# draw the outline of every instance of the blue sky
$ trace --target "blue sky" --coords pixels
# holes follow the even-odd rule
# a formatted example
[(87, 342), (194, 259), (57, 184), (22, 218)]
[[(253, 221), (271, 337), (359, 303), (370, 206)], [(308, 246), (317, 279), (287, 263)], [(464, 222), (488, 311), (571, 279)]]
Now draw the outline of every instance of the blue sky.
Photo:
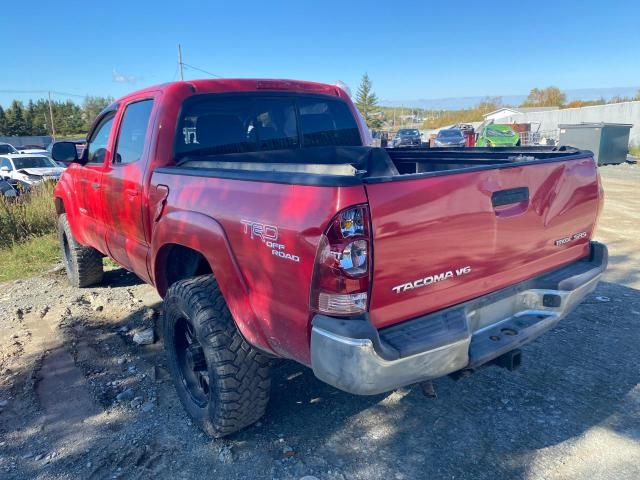
[[(383, 2), (379, 8), (375, 2), (322, 1), (186, 1), (142, 0), (90, 2), (62, 1), (52, 8), (50, 2), (33, 0), (3, 2), (1, 23), (3, 40), (0, 44), (0, 104), (5, 105), (12, 99), (43, 96), (35, 93), (13, 93), (6, 90), (51, 90), (71, 93), (118, 96), (145, 86), (177, 79), (177, 43), (183, 46), (184, 62), (222, 76), (294, 78), (330, 82), (341, 79), (355, 90), (363, 72), (369, 73), (379, 98), (386, 100), (520, 94), (536, 86), (556, 85), (564, 89), (639, 86), (640, 82), (640, 1), (536, 1), (526, 5), (518, 2), (428, 2)], [(208, 75), (186, 68), (185, 78), (202, 78)]]

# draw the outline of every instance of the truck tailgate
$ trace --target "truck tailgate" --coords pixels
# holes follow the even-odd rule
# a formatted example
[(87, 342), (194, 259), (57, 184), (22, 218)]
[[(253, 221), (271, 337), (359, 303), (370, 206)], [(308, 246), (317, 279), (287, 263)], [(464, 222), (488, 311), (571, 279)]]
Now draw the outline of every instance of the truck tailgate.
[(381, 328), (462, 302), (508, 286), (588, 255), (590, 238), (597, 219), (601, 197), (596, 165), (591, 157), (455, 173), (449, 173), (366, 183), (366, 189), (371, 213), (373, 236), (373, 278), (370, 305), (370, 318), (376, 327)]

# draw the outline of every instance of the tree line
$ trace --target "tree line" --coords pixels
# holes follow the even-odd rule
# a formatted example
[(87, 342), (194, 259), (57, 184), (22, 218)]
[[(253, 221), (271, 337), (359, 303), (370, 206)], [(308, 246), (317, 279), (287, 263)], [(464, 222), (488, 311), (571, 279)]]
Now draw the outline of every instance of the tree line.
[(12, 101), (7, 110), (0, 106), (0, 136), (30, 136), (51, 135), (55, 132), (55, 136), (64, 136), (85, 135), (98, 113), (113, 101), (112, 97), (87, 96), (81, 104), (69, 100), (65, 101), (52, 101), (50, 106), (48, 99), (29, 100), (26, 104), (17, 100)]
[[(416, 117), (425, 117), (423, 128), (431, 129), (453, 124), (474, 122), (483, 120), (483, 115), (508, 105), (503, 105), (501, 97), (487, 97), (475, 106), (467, 109), (434, 111), (422, 109), (407, 109), (395, 107), (379, 107), (377, 97), (373, 90), (373, 83), (366, 72), (362, 78), (354, 100), (356, 105), (370, 129), (391, 128), (395, 127), (395, 114), (399, 112), (413, 112)], [(640, 89), (634, 97), (623, 97), (617, 96), (607, 100), (603, 98), (595, 100), (575, 100), (568, 103), (566, 94), (557, 87), (551, 86), (544, 88), (532, 88), (527, 97), (519, 106), (523, 107), (545, 107), (550, 106), (562, 108), (571, 108), (612, 103), (619, 103), (631, 101), (640, 101)]]

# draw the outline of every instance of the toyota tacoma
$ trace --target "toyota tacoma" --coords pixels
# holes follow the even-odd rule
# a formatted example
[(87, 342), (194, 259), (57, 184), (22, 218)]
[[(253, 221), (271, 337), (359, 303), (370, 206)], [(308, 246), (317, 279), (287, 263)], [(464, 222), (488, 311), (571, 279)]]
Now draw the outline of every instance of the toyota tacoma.
[(311, 368), (318, 379), (349, 393), (371, 395), (449, 375), (459, 375), (493, 363), (514, 368), (520, 361), (520, 348), (555, 326), (594, 289), (607, 263), (607, 247), (591, 240), (604, 197), (592, 153), (573, 148), (469, 149), (383, 149), (362, 146), (366, 129), (347, 94), (336, 86), (301, 81), (217, 79), (177, 82), (144, 89), (115, 101), (100, 113), (87, 137), (87, 147), (79, 158), (75, 143), (56, 142), (52, 158), (69, 164), (54, 191), (60, 239), (68, 279), (73, 286), (84, 287), (101, 282), (105, 255), (154, 286), (163, 298), (162, 336), (175, 387), (186, 410), (201, 428), (214, 437), (230, 434), (257, 421), (266, 410), (270, 389), (270, 366), (274, 358), (290, 359)]

